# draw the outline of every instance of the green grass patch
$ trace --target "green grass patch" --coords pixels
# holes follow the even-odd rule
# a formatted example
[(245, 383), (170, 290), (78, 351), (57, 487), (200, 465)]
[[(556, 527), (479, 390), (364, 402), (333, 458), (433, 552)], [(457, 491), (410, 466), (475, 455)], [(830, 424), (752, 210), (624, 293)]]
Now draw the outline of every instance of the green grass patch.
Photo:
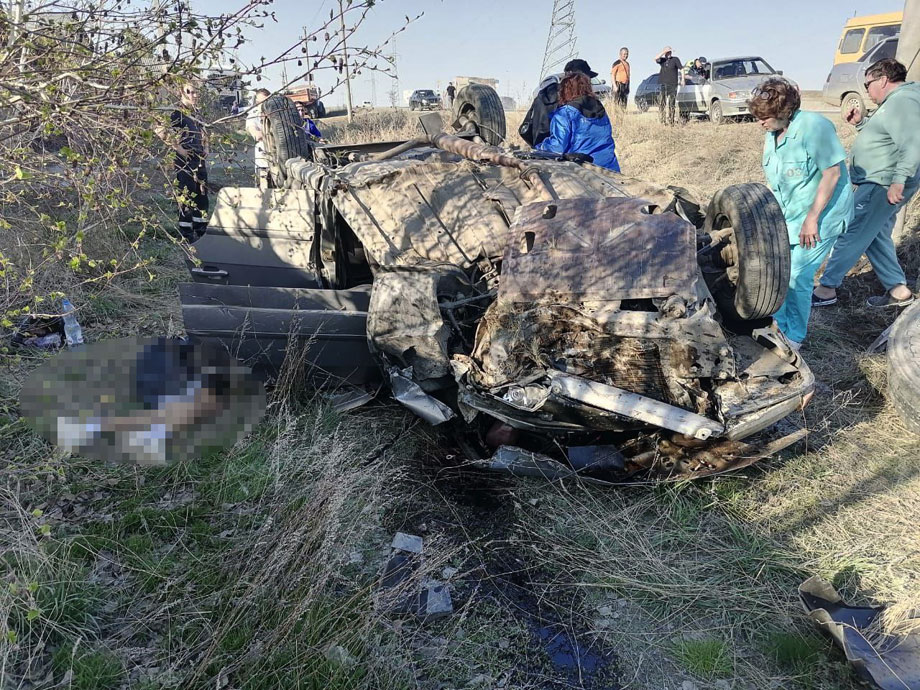
[(124, 676), (124, 669), (120, 660), (113, 654), (105, 650), (86, 650), (72, 643), (62, 645), (53, 656), (53, 664), (56, 670), (62, 674), (72, 670), (71, 687), (75, 690), (105, 690), (118, 687)]
[(803, 673), (826, 656), (828, 649), (827, 643), (820, 637), (813, 635), (805, 635), (795, 632), (778, 631), (770, 635), (765, 645), (765, 650), (769, 656), (784, 668), (797, 672)]
[(723, 641), (715, 639), (707, 639), (697, 640), (685, 639), (678, 642), (675, 647), (674, 654), (685, 666), (689, 671), (698, 676), (709, 679), (732, 676), (734, 670), (734, 666), (727, 644)]

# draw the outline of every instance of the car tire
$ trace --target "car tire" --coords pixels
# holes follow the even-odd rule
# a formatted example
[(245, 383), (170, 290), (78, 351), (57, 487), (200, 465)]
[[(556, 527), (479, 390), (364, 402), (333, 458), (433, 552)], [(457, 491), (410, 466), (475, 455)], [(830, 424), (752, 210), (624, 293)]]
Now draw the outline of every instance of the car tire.
[(717, 100), (711, 102), (709, 116), (710, 120), (713, 124), (720, 125), (725, 121), (723, 114), (721, 103)]
[(303, 122), (296, 105), (288, 98), (282, 95), (274, 95), (265, 100), (262, 106), (263, 132), (266, 153), (269, 160), (269, 169), (272, 181), (277, 186), (282, 186), (287, 177), (285, 164), (288, 159), (299, 157), (311, 159), (311, 146), (303, 128)]
[(853, 92), (848, 92), (843, 97), (841, 103), (841, 116), (845, 121), (850, 108), (857, 107), (860, 113), (865, 116), (867, 112), (863, 98), (859, 93)]
[(473, 125), (481, 138), (489, 145), (498, 146), (504, 142), (506, 134), (506, 121), (500, 98), (493, 88), (485, 85), (473, 83), (464, 87), (457, 93), (454, 103), (453, 118), (456, 127), (462, 131), (469, 125)]
[(649, 109), (649, 104), (646, 100), (642, 99), (636, 99), (636, 105), (639, 112), (647, 112)]
[(747, 183), (727, 187), (716, 193), (708, 207), (703, 232), (710, 233), (728, 229), (725, 239), (709, 255), (712, 265), (703, 273), (722, 315), (732, 321), (751, 321), (769, 317), (777, 311), (785, 299), (790, 277), (791, 254), (786, 226), (781, 208), (769, 188), (759, 183)]
[(888, 378), (889, 398), (907, 428), (913, 433), (920, 434), (920, 301), (908, 308), (898, 317), (890, 334), (888, 345)]

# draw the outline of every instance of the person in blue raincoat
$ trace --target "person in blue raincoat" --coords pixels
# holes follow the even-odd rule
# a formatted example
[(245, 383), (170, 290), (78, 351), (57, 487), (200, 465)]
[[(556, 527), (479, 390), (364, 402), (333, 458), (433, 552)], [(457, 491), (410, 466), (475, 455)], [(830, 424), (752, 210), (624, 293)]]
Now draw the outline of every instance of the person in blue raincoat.
[(751, 113), (766, 131), (762, 163), (765, 176), (783, 212), (788, 232), (791, 254), (791, 276), (786, 299), (774, 316), (779, 328), (797, 350), (805, 338), (812, 304), (811, 296), (816, 273), (838, 237), (852, 221), (854, 213), (853, 195), (846, 163), (846, 155), (832, 123), (820, 114), (802, 111), (799, 89), (784, 78), (770, 78), (754, 89), (748, 105)]
[(576, 153), (591, 156), (595, 164), (620, 173), (620, 168), (616, 155), (610, 120), (603, 106), (594, 94), (589, 77), (579, 72), (573, 72), (566, 75), (561, 81), (559, 87), (559, 101), (561, 105), (553, 114), (550, 124), (550, 136), (541, 141), (535, 148), (539, 150), (558, 153)]

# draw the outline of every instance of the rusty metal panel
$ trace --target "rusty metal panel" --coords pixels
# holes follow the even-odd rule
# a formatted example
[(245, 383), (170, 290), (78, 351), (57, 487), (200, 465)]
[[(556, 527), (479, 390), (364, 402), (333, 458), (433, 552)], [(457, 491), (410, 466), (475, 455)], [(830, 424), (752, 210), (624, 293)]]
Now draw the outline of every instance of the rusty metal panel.
[(508, 225), (495, 203), (485, 197), (480, 179), (487, 178), (491, 186), (500, 180), (501, 172), (493, 166), (478, 167), (472, 162), (448, 163), (438, 160), (391, 160), (345, 166), (336, 176), (342, 185), (333, 198), (334, 204), (375, 260), (382, 265), (410, 265), (429, 261), (444, 262), (463, 267), (470, 266), (480, 257), (500, 257), (507, 243)]
[(519, 207), (511, 228), (512, 236), (505, 255), (498, 301), (504, 303), (524, 303), (552, 300), (588, 300), (609, 301), (629, 299), (660, 298), (676, 294), (691, 302), (696, 300), (695, 228), (673, 214), (647, 214), (645, 201), (631, 198), (577, 198), (548, 203), (534, 203)]

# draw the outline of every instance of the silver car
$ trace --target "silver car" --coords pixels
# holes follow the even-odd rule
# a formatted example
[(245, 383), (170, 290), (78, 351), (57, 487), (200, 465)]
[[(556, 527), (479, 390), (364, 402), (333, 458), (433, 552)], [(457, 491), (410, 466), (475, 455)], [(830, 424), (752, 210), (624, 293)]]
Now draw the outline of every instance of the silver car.
[(686, 118), (692, 115), (707, 115), (712, 122), (717, 124), (721, 123), (727, 118), (737, 118), (749, 115), (747, 103), (753, 89), (767, 78), (783, 75), (782, 71), (774, 70), (763, 58), (754, 56), (717, 59), (709, 63), (709, 78), (701, 78), (692, 74), (686, 75), (687, 83), (677, 89), (677, 103), (681, 116)]
[(876, 44), (855, 62), (836, 64), (828, 75), (823, 91), (823, 100), (828, 104), (841, 107), (841, 115), (845, 118), (848, 111), (852, 108), (857, 108), (863, 113), (874, 107), (864, 87), (866, 69), (879, 60), (886, 58), (896, 58), (898, 43), (898, 34)]

